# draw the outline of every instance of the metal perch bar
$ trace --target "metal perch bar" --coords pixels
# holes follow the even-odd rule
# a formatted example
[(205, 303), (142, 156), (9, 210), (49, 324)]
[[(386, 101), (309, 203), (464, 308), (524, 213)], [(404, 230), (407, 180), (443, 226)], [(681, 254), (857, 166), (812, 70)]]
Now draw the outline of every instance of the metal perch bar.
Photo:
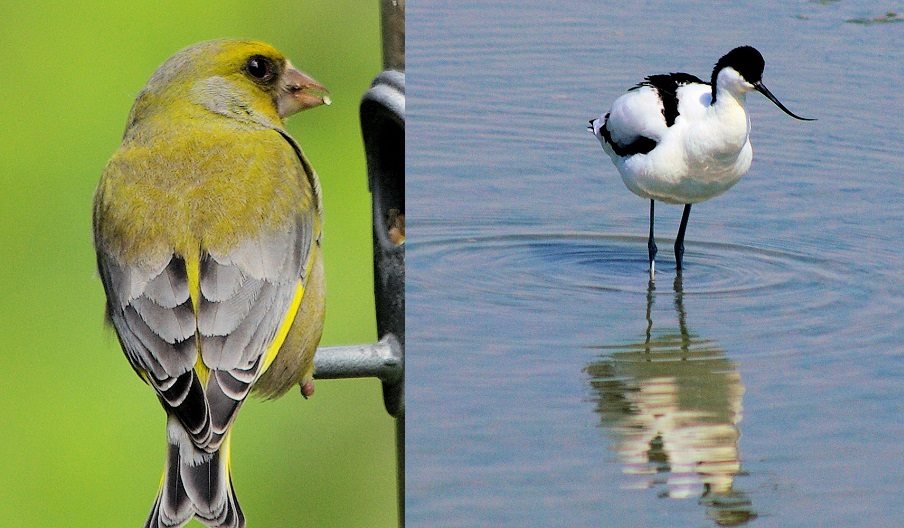
[(402, 350), (398, 341), (391, 335), (387, 335), (377, 343), (356, 345), (324, 347), (319, 347), (314, 358), (315, 366), (315, 379), (336, 379), (370, 377), (375, 377), (386, 383), (391, 385), (399, 382), (403, 375), (403, 363)]
[(319, 347), (314, 357), (316, 379), (339, 379), (373, 377), (380, 379), (383, 386), (384, 404), (388, 413), (393, 417), (400, 418), (404, 416), (404, 350), (399, 341), (392, 334), (388, 334), (376, 344), (370, 344), (324, 347)]

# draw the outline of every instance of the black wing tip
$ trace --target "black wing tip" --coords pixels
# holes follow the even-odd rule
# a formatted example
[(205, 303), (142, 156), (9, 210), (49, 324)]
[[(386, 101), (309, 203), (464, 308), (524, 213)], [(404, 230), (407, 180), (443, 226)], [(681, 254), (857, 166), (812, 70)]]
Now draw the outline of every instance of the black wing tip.
[(645, 136), (639, 136), (630, 143), (625, 145), (621, 145), (612, 139), (607, 126), (600, 126), (600, 135), (607, 144), (617, 156), (624, 157), (629, 157), (638, 154), (647, 154), (651, 151), (658, 145), (657, 141)]

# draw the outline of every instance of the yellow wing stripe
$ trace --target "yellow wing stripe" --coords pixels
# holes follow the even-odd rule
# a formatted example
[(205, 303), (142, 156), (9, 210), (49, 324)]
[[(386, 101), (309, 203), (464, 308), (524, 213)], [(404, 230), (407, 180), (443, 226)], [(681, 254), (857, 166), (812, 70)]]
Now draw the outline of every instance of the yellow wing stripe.
[[(193, 311), (196, 319), (196, 325), (199, 310), (200, 294), (200, 254), (193, 254), (184, 256), (188, 288)], [(199, 353), (198, 353), (194, 369), (202, 385), (206, 387), (209, 376), (209, 368), (204, 364), (202, 355), (200, 352), (200, 340), (198, 340)]]
[(315, 253), (319, 248), (312, 246), (307, 258), (304, 268), (302, 277), (298, 282), (292, 302), (286, 315), (282, 321), (273, 341), (265, 353), (263, 365), (260, 371), (259, 376), (266, 372), (277, 355), (294, 321), (303, 298), (305, 289), (304, 282), (307, 277), (309, 277), (314, 263)]
[(203, 359), (201, 354), (198, 354), (194, 369), (202, 386), (206, 388), (209, 377), (209, 368), (204, 364)]
[(193, 310), (197, 318), (199, 310), (200, 290), (200, 255), (185, 255), (184, 260), (185, 264), (190, 298)]
[(265, 353), (263, 365), (259, 373), (262, 374), (267, 370), (276, 356), (285, 340), (291, 326), (296, 316), (304, 294), (304, 284), (302, 280), (299, 280), (289, 309), (281, 323), (277, 332), (272, 342)]
[[(264, 373), (269, 368), (279, 351), (286, 338), (300, 307), (304, 294), (304, 279), (299, 279), (289, 309), (281, 322), (273, 340), (264, 355), (264, 360), (259, 375)], [(199, 311), (200, 293), (200, 256), (196, 255), (184, 256), (189, 294), (196, 319)], [(199, 352), (194, 369), (204, 387), (209, 377), (209, 369), (204, 363), (202, 355)], [(305, 266), (303, 277), (307, 277), (312, 267), (314, 258), (313, 251), (311, 251)]]

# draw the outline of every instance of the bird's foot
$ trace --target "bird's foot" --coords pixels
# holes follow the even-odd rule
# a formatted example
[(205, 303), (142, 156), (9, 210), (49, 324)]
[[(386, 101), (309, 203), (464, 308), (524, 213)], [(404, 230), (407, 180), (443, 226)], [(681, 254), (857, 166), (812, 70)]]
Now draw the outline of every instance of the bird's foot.
[(307, 399), (313, 395), (315, 388), (313, 379), (309, 379), (300, 383), (300, 391), (303, 398)]

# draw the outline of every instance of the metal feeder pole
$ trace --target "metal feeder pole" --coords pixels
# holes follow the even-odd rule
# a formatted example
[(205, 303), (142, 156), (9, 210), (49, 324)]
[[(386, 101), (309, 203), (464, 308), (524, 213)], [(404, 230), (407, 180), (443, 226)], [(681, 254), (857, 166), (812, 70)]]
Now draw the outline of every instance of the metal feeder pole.
[(377, 76), (361, 100), (360, 117), (367, 162), (369, 188), (372, 195), (374, 290), (378, 335), (382, 337), (378, 343), (335, 347), (319, 347), (315, 355), (315, 378), (324, 379), (375, 377), (382, 381), (385, 408), (396, 420), (397, 469), (399, 527), (405, 527), (405, 480), (404, 359), (405, 328), (404, 277), (404, 165), (405, 57), (404, 53), (405, 31), (405, 0), (381, 0), (381, 17), (384, 71)]
[(405, 527), (405, 435), (404, 388), (405, 304), (404, 225), (405, 203), (404, 191), (405, 115), (405, 0), (381, 0), (381, 16), (384, 71), (378, 75), (361, 101), (360, 110), (361, 125), (367, 160), (369, 186), (372, 196), (374, 265), (374, 287), (378, 336), (393, 335), (401, 346), (402, 368), (398, 381), (390, 383), (383, 382), (384, 403), (388, 412), (396, 418), (397, 472), (399, 527)]

